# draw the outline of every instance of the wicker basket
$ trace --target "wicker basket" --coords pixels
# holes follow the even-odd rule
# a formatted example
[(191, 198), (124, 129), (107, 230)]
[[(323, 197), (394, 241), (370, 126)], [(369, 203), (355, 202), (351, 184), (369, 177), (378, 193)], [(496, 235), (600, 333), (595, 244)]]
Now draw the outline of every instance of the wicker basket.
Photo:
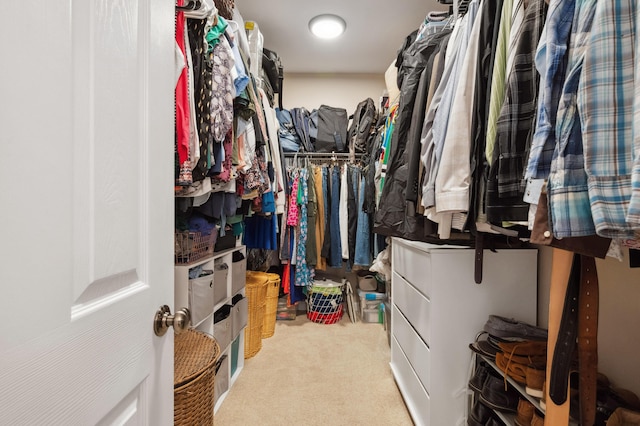
[(191, 329), (175, 336), (174, 347), (174, 425), (213, 425), (215, 363), (220, 354), (220, 347), (214, 339), (203, 333)]
[(262, 345), (262, 333), (268, 280), (257, 275), (247, 273), (245, 288), (248, 301), (248, 321), (245, 330), (245, 337), (244, 354), (245, 360), (254, 356), (260, 351)]
[(174, 256), (175, 264), (188, 264), (209, 256), (214, 252), (214, 247), (216, 243), (218, 231), (214, 227), (210, 234), (203, 234), (200, 232), (187, 232), (189, 231), (180, 232), (176, 231), (174, 238)]
[(277, 314), (281, 279), (279, 274), (254, 271), (247, 271), (247, 275), (251, 275), (268, 280), (265, 301), (265, 311), (263, 321), (263, 327), (261, 336), (263, 339), (271, 337), (275, 334), (275, 329)]

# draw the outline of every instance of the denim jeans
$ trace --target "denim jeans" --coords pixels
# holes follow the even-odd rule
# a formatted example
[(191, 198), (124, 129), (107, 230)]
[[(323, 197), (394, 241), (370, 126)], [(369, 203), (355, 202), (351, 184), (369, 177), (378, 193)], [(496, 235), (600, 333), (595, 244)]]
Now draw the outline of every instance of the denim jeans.
[(371, 254), (371, 238), (369, 214), (364, 212), (362, 207), (364, 202), (365, 196), (366, 183), (364, 178), (360, 179), (359, 200), (357, 204), (357, 209), (358, 215), (357, 226), (354, 264), (361, 266), (370, 266), (372, 261)]
[(330, 208), (331, 212), (330, 217), (330, 232), (331, 237), (329, 266), (337, 268), (342, 267), (342, 254), (340, 236), (339, 211), (340, 195), (340, 167), (335, 165), (331, 172), (331, 195)]
[(354, 264), (356, 243), (356, 239), (358, 216), (358, 191), (360, 172), (360, 168), (355, 166), (349, 165), (348, 168), (348, 183), (349, 187), (347, 192), (348, 194), (348, 222), (347, 226), (348, 238), (348, 256), (347, 271), (351, 271), (351, 268)]

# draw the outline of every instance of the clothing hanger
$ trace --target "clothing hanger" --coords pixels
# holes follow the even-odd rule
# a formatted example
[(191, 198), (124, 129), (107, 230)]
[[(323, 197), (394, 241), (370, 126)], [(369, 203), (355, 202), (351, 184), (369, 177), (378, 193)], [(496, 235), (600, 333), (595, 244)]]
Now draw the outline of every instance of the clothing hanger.
[(199, 9), (202, 3), (198, 0), (188, 0), (186, 3), (181, 6), (176, 6), (176, 10), (181, 11), (189, 11)]

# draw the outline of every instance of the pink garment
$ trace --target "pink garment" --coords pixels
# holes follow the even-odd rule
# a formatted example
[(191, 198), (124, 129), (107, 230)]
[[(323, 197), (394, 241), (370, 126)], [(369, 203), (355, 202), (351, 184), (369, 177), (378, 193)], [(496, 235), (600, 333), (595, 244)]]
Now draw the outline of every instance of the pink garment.
[[(175, 91), (175, 112), (176, 140), (179, 162), (181, 169), (179, 184), (188, 185), (191, 183), (189, 152), (190, 125), (188, 87), (188, 69), (184, 66), (178, 80)], [(175, 31), (175, 38), (182, 55), (186, 52), (184, 34), (185, 23), (184, 12), (177, 10), (175, 22), (176, 26)], [(183, 0), (179, 0), (177, 5), (182, 5)]]
[(292, 185), (291, 193), (289, 201), (289, 206), (287, 218), (287, 225), (292, 226), (298, 226), (298, 210), (297, 197), (299, 180), (299, 176), (297, 174), (294, 178)]

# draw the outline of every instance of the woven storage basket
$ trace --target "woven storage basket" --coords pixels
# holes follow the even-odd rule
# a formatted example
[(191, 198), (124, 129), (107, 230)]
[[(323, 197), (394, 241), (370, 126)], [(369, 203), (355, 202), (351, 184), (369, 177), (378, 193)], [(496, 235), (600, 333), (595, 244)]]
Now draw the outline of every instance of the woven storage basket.
[(262, 333), (268, 280), (264, 277), (261, 277), (253, 274), (247, 273), (245, 287), (248, 306), (248, 318), (247, 325), (245, 329), (245, 339), (244, 352), (245, 360), (254, 356), (260, 351), (262, 345)]
[(215, 363), (221, 351), (215, 339), (203, 333), (191, 329), (175, 336), (174, 345), (174, 425), (213, 425), (214, 386)]
[(254, 275), (268, 281), (265, 299), (265, 311), (263, 321), (263, 327), (261, 336), (263, 339), (271, 337), (275, 334), (275, 329), (278, 306), (278, 299), (280, 291), (280, 287), (281, 279), (279, 274), (254, 271), (247, 271), (247, 275)]

